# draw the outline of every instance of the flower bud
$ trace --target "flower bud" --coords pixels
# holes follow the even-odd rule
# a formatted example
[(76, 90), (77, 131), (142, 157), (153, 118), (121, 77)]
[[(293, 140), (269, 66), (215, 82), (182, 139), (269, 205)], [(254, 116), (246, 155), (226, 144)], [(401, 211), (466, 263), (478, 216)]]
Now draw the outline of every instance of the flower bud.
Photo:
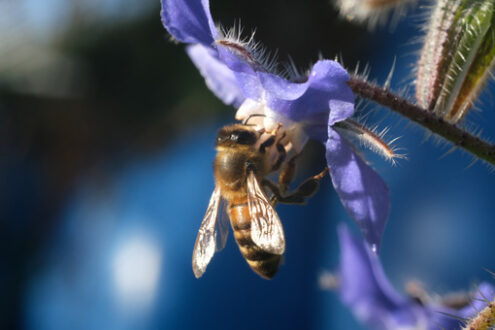
[(486, 81), (495, 62), (495, 5), (493, 0), (439, 0), (430, 19), (428, 30), (418, 65), (418, 72), (416, 84), (416, 97), (420, 106), (435, 113), (449, 122), (456, 123), (463, 118), (472, 107)]

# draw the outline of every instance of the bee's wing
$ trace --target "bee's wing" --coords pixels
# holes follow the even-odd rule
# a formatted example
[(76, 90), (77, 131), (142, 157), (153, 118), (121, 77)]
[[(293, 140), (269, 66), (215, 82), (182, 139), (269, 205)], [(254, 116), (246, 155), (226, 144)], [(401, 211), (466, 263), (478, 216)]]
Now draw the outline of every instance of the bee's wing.
[(282, 224), (277, 214), (253, 172), (248, 174), (247, 185), (247, 191), (249, 212), (252, 219), (251, 224), (251, 238), (255, 244), (263, 250), (270, 253), (281, 255), (285, 252), (285, 239)]
[(221, 198), (221, 192), (219, 187), (216, 187), (211, 196), (207, 210), (198, 232), (193, 252), (192, 263), (193, 271), (196, 277), (197, 278), (201, 277), (205, 271), (216, 250), (217, 244), (217, 235), (216, 224)]
[(220, 251), (225, 247), (228, 235), (229, 227), (229, 217), (228, 217), (226, 208), (227, 204), (223, 198), (221, 200), (220, 213), (217, 217), (216, 229), (218, 234), (216, 244), (216, 251)]

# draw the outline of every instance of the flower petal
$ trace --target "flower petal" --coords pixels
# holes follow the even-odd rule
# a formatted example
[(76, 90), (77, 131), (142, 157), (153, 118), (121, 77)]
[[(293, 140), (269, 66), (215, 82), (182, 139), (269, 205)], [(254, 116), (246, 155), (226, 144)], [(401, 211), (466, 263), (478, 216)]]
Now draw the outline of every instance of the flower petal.
[(354, 96), (350, 88), (346, 83), (349, 78), (347, 73), (340, 64), (334, 61), (326, 60), (320, 60), (313, 67), (306, 82), (302, 83), (291, 82), (278, 76), (269, 73), (259, 72), (260, 80), (266, 92), (265, 98), (267, 104), (270, 108), (295, 121), (309, 120), (316, 115), (330, 113), (331, 123), (343, 120), (352, 115), (354, 108)]
[(396, 329), (400, 326), (415, 326), (426, 316), (425, 311), (411, 300), (399, 294), (390, 284), (384, 272), (377, 255), (361, 240), (351, 234), (346, 225), (340, 225), (338, 231), (340, 250), (340, 278), (339, 286), (340, 296), (343, 302), (350, 307), (356, 317), (369, 326), (378, 329)]
[(462, 318), (469, 319), (471, 318), (480, 311), (484, 309), (487, 305), (495, 299), (495, 287), (488, 283), (484, 282), (478, 286), (477, 291), (472, 300), (471, 304), (465, 307), (458, 312)]
[(441, 306), (431, 305), (425, 306), (425, 310), (428, 316), (428, 326), (426, 329), (430, 330), (443, 329), (461, 329), (463, 322), (462, 323), (463, 318), (458, 311), (454, 309)]
[[(266, 103), (268, 107), (283, 116), (294, 121), (307, 121), (312, 124), (331, 124), (348, 118), (354, 111), (354, 96), (351, 89), (346, 83), (350, 77), (340, 64), (334, 61), (326, 60), (318, 61), (313, 67), (307, 80), (302, 83), (292, 82), (277, 75), (260, 70), (251, 64), (248, 59), (233, 53), (228, 48), (217, 45), (220, 57), (229, 68), (233, 70), (246, 97), (261, 102)], [(330, 120), (320, 115), (330, 115)]]
[(238, 109), (235, 115), (235, 119), (239, 121), (243, 121), (252, 116), (258, 115), (257, 117), (253, 117), (250, 122), (261, 127), (264, 121), (265, 112), (265, 108), (262, 104), (258, 102), (248, 98), (242, 104)]
[(264, 92), (258, 76), (251, 64), (245, 59), (233, 53), (227, 48), (217, 43), (216, 47), (218, 51), (219, 57), (233, 72), (236, 77), (238, 85), (242, 90), (245, 97), (257, 101), (262, 101)]
[(233, 72), (221, 61), (219, 59), (215, 50), (209, 47), (206, 47), (200, 44), (187, 46), (186, 50), (191, 59), (205, 79), (207, 85), (212, 92), (226, 104), (232, 104), (237, 107), (241, 105), (244, 100), (244, 97), (240, 88), (238, 87), (236, 78)]
[(352, 101), (347, 100), (333, 99), (329, 100), (329, 105), (330, 111), (328, 123), (331, 126), (338, 122), (342, 121), (350, 117), (354, 112), (354, 98), (352, 94)]
[(389, 190), (384, 182), (377, 173), (373, 170), (356, 154), (342, 137), (334, 130), (329, 125), (328, 132), (328, 139), (326, 143), (326, 156), (334, 188), (337, 192), (344, 206), (353, 219), (355, 220), (363, 235), (374, 250), (378, 250), (380, 245), (381, 239), (389, 213), (390, 204), (389, 199)]
[(210, 12), (208, 0), (161, 0), (161, 7), (162, 5), (161, 16), (163, 25), (174, 38), (182, 42), (189, 43), (200, 43), (208, 46), (212, 44), (217, 37), (217, 32)]

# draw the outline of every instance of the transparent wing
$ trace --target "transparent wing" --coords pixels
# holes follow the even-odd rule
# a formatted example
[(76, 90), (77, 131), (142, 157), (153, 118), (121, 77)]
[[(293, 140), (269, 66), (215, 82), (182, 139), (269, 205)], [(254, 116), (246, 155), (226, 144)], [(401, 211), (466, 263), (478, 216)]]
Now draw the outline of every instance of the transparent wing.
[(197, 278), (201, 277), (205, 271), (216, 250), (217, 242), (216, 219), (217, 219), (221, 198), (220, 188), (216, 187), (211, 196), (207, 210), (198, 232), (193, 252), (192, 263), (193, 271), (196, 277)]
[(228, 217), (226, 208), (227, 204), (223, 198), (221, 200), (220, 213), (217, 218), (216, 228), (217, 232), (220, 235), (217, 235), (216, 247), (216, 251), (220, 251), (225, 247), (228, 235), (229, 229), (229, 217)]
[(247, 184), (248, 206), (252, 220), (251, 225), (251, 238), (256, 245), (267, 252), (280, 255), (284, 253), (285, 249), (285, 239), (282, 224), (276, 212), (271, 204), (253, 172), (248, 175)]

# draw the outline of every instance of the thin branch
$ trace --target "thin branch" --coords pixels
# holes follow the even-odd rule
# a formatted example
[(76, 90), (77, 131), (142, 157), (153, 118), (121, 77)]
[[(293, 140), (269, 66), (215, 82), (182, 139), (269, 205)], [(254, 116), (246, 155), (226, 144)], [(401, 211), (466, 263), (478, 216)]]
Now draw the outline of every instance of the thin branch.
[(369, 99), (390, 109), (406, 117), (436, 134), (451, 142), (455, 145), (488, 162), (495, 165), (495, 146), (464, 130), (455, 125), (449, 123), (432, 113), (420, 107), (409, 102), (405, 99), (399, 96), (394, 94), (388, 90), (354, 76), (349, 79), (348, 84), (354, 92), (364, 98)]

